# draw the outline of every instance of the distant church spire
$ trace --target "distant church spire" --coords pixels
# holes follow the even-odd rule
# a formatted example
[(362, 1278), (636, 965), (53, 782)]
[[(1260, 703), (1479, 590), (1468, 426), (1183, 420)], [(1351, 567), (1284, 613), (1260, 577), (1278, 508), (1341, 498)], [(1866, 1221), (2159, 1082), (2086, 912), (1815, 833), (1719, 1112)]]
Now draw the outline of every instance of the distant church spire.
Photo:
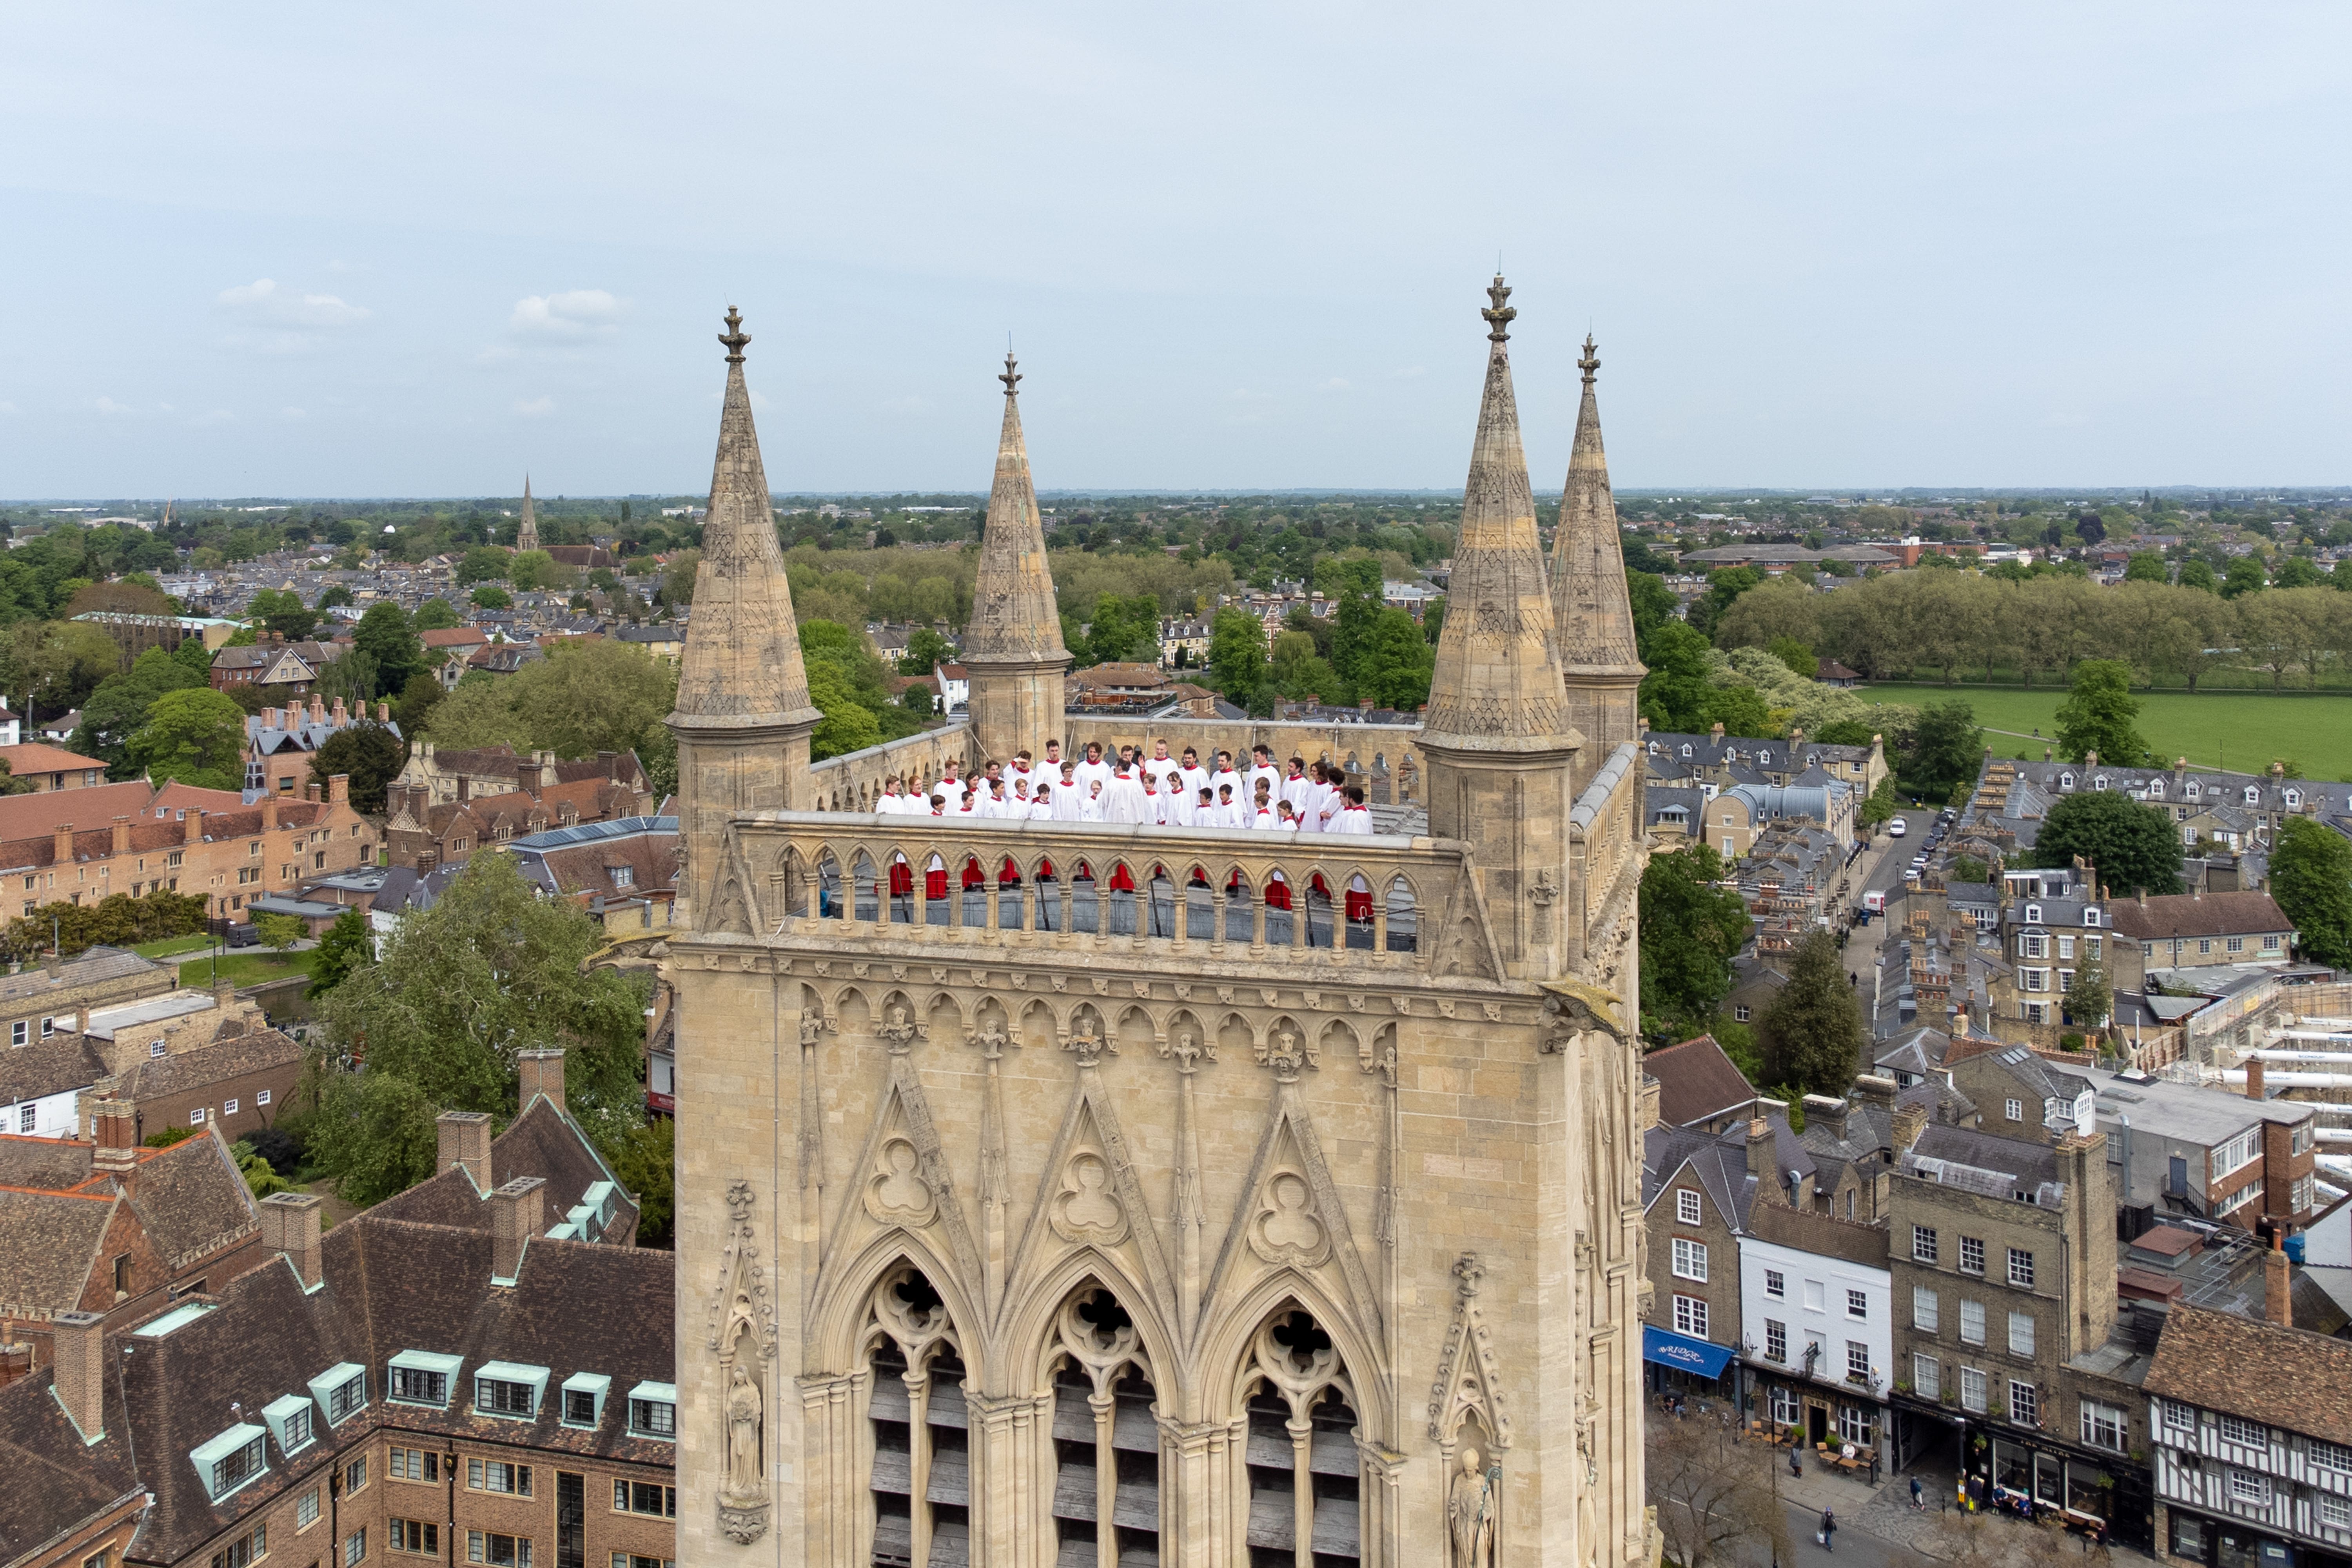
[(1423, 747), (1484, 751), (1537, 751), (1574, 746), (1576, 739), (1566, 718), (1549, 584), (1538, 534), (1507, 353), (1507, 327), (1517, 312), (1506, 303), (1511, 291), (1498, 273), (1488, 290), (1489, 357), (1423, 740)]
[(521, 505), (521, 517), (515, 548), (518, 552), (539, 550), (540, 546), (530, 479), (527, 473)]
[(1638, 739), (1638, 687), (1646, 671), (1639, 660), (1618, 523), (1603, 446), (1594, 384), (1599, 360), (1590, 333), (1580, 361), (1582, 395), (1551, 563), (1551, 597), (1571, 721), (1588, 742), (1580, 756), (1579, 784), (1620, 744)]
[(1062, 734), (1063, 674), (1071, 659), (1063, 639), (1018, 405), (1016, 361), (1009, 350), (999, 379), (1004, 385), (1004, 410), (962, 658), (971, 681), (971, 714), (982, 755), (1003, 761), (1024, 748), (1042, 757), (1044, 742)]
[(735, 916), (709, 898), (721, 867), (726, 819), (740, 812), (807, 806), (810, 732), (823, 715), (813, 706), (744, 373), (740, 314), (730, 307), (721, 341), (730, 350), (719, 433), (699, 564), (681, 660), (677, 705), (667, 722), (677, 738), (680, 827), (688, 869), (680, 888), (692, 901), (693, 929), (709, 930)]

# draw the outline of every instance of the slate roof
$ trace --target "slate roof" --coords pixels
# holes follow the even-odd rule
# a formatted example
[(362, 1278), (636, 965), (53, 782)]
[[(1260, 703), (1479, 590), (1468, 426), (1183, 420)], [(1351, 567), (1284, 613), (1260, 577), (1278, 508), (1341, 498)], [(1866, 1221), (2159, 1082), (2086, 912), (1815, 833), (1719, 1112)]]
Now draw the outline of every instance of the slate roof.
[(1670, 1126), (1685, 1127), (1756, 1099), (1756, 1091), (1710, 1034), (1701, 1036), (1649, 1052), (1642, 1060), (1643, 1071), (1660, 1084), (1660, 1119)]
[(200, 1089), (249, 1074), (299, 1063), (302, 1050), (290, 1037), (275, 1029), (247, 1029), (194, 1048), (171, 1051), (163, 1057), (141, 1058), (122, 1079), (117, 1092), (120, 1097), (135, 1101), (156, 1099)]
[(85, 1037), (79, 1034), (63, 1033), (15, 1048), (0, 1047), (0, 1104), (11, 1104), (86, 1088), (109, 1073), (105, 1061)]
[[(626, 1246), (634, 1234), (637, 1210), (572, 1121), (541, 1096), (491, 1142), (490, 1164), (493, 1186), (521, 1176), (537, 1176), (547, 1183), (541, 1197), (545, 1224), (559, 1225), (593, 1184), (614, 1182), (613, 1217), (604, 1231), (608, 1242)], [(487, 1236), (491, 1223), (490, 1205), (475, 1188), (472, 1178), (462, 1167), (454, 1166), (377, 1205), (371, 1213), (387, 1218), (479, 1230)]]
[[(625, 1392), (638, 1382), (674, 1378), (674, 1260), (670, 1253), (541, 1239), (530, 1242), (514, 1288), (492, 1289), (490, 1233), (402, 1222), (372, 1211), (334, 1227), (324, 1239), (322, 1288), (307, 1294), (289, 1266), (276, 1258), (215, 1289), (215, 1309), (158, 1338), (139, 1340), (129, 1359), (109, 1349), (106, 1362), (122, 1373), (105, 1380), (105, 1438), (86, 1447), (51, 1394), (49, 1368), (0, 1390), (0, 1457), (11, 1465), (10, 1506), (0, 1510), (0, 1552), (13, 1558), (138, 1485), (155, 1494), (139, 1536), (142, 1560), (172, 1563), (314, 1483), (348, 1453), (359, 1431), (349, 1426), (289, 1458), (272, 1444), (269, 1471), (215, 1506), (186, 1455), (229, 1426), (232, 1401), (251, 1415), (341, 1362), (367, 1366), (370, 1405), (359, 1419), (375, 1426), (565, 1453), (649, 1467), (649, 1478), (675, 1465), (674, 1445), (627, 1436)], [(463, 1355), (468, 1369), (496, 1359), (550, 1368), (549, 1394), (526, 1436), (513, 1420), (474, 1415), (461, 1384), (447, 1411), (383, 1404), (385, 1362), (408, 1348)], [(612, 1377), (603, 1421), (593, 1431), (561, 1426), (555, 1389), (579, 1371)]]
[(2150, 1393), (2342, 1443), (2352, 1430), (2352, 1342), (2185, 1304), (2171, 1308), (2143, 1385)]
[(1646, 1210), (1686, 1169), (1701, 1187), (1717, 1215), (1735, 1232), (1745, 1233), (1759, 1185), (1747, 1169), (1743, 1132), (1715, 1136), (1683, 1128), (1660, 1126), (1650, 1129), (1643, 1136), (1643, 1203)]
[[(29, 965), (15, 975), (0, 975), (0, 1008), (9, 1007), (26, 999), (35, 999), (71, 988), (151, 973), (162, 981), (165, 975), (164, 967), (127, 950), (101, 945), (85, 950), (80, 955), (61, 961), (54, 976), (42, 965)], [(158, 989), (169, 989), (169, 984), (161, 984)]]

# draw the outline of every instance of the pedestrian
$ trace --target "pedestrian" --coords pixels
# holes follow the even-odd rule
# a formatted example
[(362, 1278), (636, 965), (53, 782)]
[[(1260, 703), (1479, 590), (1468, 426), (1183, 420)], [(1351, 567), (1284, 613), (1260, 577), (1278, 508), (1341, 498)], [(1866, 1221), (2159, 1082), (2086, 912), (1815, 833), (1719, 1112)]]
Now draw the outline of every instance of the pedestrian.
[(1924, 1496), (1922, 1484), (1915, 1474), (1910, 1480), (1911, 1507), (1916, 1510), (1924, 1510)]
[(1789, 1456), (1790, 1471), (1792, 1477), (1801, 1479), (1802, 1475), (1801, 1450), (1792, 1445)]
[(1825, 1507), (1821, 1517), (1819, 1541), (1826, 1552), (1833, 1552), (1833, 1536), (1837, 1525), (1832, 1510)]

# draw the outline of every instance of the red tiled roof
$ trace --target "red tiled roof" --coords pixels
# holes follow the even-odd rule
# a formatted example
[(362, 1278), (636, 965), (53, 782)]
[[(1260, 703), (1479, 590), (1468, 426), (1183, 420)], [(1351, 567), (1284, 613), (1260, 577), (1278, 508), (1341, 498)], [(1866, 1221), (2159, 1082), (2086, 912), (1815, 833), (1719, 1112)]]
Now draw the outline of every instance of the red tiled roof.
[(40, 773), (78, 771), (106, 767), (104, 761), (86, 757), (40, 742), (26, 742), (18, 745), (0, 747), (0, 761), (5, 761), (15, 775), (20, 777)]
[(2108, 904), (2110, 925), (2118, 932), (2139, 942), (2290, 931), (2294, 925), (2267, 893), (2241, 891), (2151, 897), (2143, 901), (2118, 898)]
[(488, 635), (474, 627), (428, 629), (420, 634), (422, 641), (428, 647), (435, 648), (468, 647), (488, 643)]
[(1643, 1060), (1643, 1072), (1660, 1082), (1660, 1120), (1670, 1126), (1688, 1126), (1756, 1098), (1756, 1091), (1710, 1034), (1651, 1051)]
[(2176, 1303), (2168, 1314), (2143, 1385), (2147, 1392), (2339, 1442), (2352, 1428), (2352, 1342), (2227, 1313)]

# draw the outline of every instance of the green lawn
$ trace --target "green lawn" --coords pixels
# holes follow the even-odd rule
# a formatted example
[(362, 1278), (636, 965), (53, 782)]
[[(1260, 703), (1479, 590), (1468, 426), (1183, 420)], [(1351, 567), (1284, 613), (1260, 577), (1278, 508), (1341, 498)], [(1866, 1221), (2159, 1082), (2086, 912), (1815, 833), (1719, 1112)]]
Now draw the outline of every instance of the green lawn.
[[(2135, 694), (2142, 706), (2137, 728), (2165, 760), (2185, 755), (2196, 765), (2247, 771), (2265, 770), (2274, 756), (2294, 760), (2309, 779), (2352, 780), (2352, 697), (2322, 695), (2305, 697), (2159, 692)], [(2039, 757), (2056, 730), (2055, 711), (2066, 694), (2062, 689), (1873, 684), (1861, 692), (1869, 700), (1915, 705), (1958, 698), (1970, 703), (1997, 755)]]
[[(225, 950), (218, 960), (218, 977), (241, 988), (296, 975), (310, 975), (317, 949), (280, 954), (263, 949), (247, 949), (231, 952)], [(180, 984), (185, 988), (210, 989), (214, 983), (213, 959), (206, 955), (183, 963), (180, 969)]]

